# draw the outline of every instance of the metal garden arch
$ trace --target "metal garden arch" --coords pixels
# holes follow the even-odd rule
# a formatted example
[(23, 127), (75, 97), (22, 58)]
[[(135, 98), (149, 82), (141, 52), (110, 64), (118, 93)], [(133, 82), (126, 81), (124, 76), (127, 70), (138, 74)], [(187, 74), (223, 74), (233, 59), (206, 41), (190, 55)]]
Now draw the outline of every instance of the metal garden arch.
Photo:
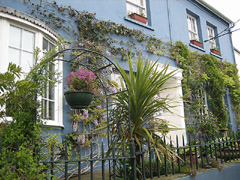
[[(107, 97), (116, 94), (120, 93), (125, 92), (129, 93), (127, 85), (125, 80), (122, 74), (119, 69), (114, 62), (104, 55), (98, 52), (90, 50), (83, 48), (67, 48), (69, 49), (64, 49), (59, 51), (50, 57), (50, 62), (51, 60), (56, 61), (60, 61), (71, 64), (79, 65), (84, 67), (91, 71), (95, 74), (97, 78), (104, 90), (104, 92)], [(115, 66), (114, 67), (116, 70), (121, 76), (125, 85), (126, 89), (125, 91), (121, 91), (113, 94), (107, 95), (107, 92), (105, 87), (101, 79), (98, 75), (97, 72), (111, 66)], [(97, 69), (95, 70), (88, 66), (88, 64), (77, 62), (74, 60), (86, 54), (92, 54), (96, 56), (98, 56), (102, 58), (108, 62), (108, 64)], [(132, 129), (130, 121), (130, 114), (129, 97), (128, 100), (128, 117), (129, 125), (128, 129), (130, 137), (129, 136), (130, 142), (130, 155), (132, 166), (132, 179), (136, 179), (136, 162), (135, 149), (134, 140), (132, 137)], [(74, 54), (74, 56), (67, 59), (61, 58), (56, 58), (61, 55), (65, 56), (63, 54), (67, 52), (77, 52), (77, 54)], [(107, 123), (109, 124), (108, 101), (108, 97), (107, 100)], [(110, 142), (109, 137), (109, 125), (108, 128), (108, 147)], [(65, 177), (67, 180), (67, 174), (65, 171)]]

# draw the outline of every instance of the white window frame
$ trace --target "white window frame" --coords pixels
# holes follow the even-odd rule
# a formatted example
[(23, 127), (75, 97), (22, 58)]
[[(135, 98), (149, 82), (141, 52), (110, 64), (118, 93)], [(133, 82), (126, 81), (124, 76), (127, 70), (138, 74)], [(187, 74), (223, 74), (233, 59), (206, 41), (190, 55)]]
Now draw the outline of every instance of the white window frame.
[(126, 0), (126, 3), (127, 15), (129, 15), (133, 13), (136, 13), (140, 15), (145, 15), (143, 16), (147, 17), (146, 2), (146, 0), (139, 0), (139, 4), (135, 2), (133, 1), (135, 0)]
[[(199, 41), (199, 36), (198, 32), (197, 19), (191, 15), (189, 14), (187, 14), (187, 22), (188, 26), (189, 38), (191, 40), (195, 40)], [(189, 22), (190, 20), (190, 24)]]
[[(32, 59), (33, 59), (35, 44), (36, 44), (35, 41), (36, 32), (28, 30), (28, 29), (13, 25), (14, 24), (10, 23), (9, 29), (9, 31), (11, 27), (13, 27), (19, 29), (21, 31), (20, 38), (20, 47), (16, 47), (12, 46), (8, 43), (8, 52), (10, 48), (11, 49), (17, 50), (21, 53), (18, 55), (20, 55), (19, 59), (20, 58), (18, 63), (20, 63), (20, 64), (16, 64), (19, 65), (21, 64), (21, 61), (24, 59), (23, 56), (24, 51), (26, 53), (28, 53), (32, 55)], [(24, 31), (27, 31), (34, 34), (33, 50), (32, 51), (26, 50), (23, 48), (23, 44), (24, 40), (23, 39), (23, 35)], [(26, 74), (28, 73), (23, 70), (25, 69), (22, 69), (24, 74)], [(33, 66), (33, 61), (32, 64)], [(9, 35), (8, 37), (10, 37)]]
[[(35, 33), (35, 44), (34, 48), (38, 48), (42, 49), (43, 38), (44, 38), (51, 42), (58, 42), (57, 37), (56, 37), (51, 33), (47, 30), (41, 27), (26, 20), (6, 13), (0, 12), (0, 47), (1, 51), (0, 56), (0, 61), (1, 65), (0, 68), (0, 72), (2, 73), (6, 72), (9, 63), (8, 60), (9, 37), (9, 35), (10, 25)], [(55, 119), (53, 120), (43, 120), (45, 124), (46, 125), (59, 127), (63, 127), (63, 122), (62, 111), (63, 107), (62, 102), (62, 86), (63, 88), (62, 82), (55, 84), (55, 99), (56, 101), (54, 109), (55, 113), (54, 115)], [(57, 70), (62, 73), (63, 67), (63, 65), (61, 61), (56, 61), (55, 64)], [(11, 117), (6, 117), (6, 120), (11, 120)], [(42, 51), (39, 56), (42, 57), (43, 53)], [(0, 108), (4, 108), (5, 107), (0, 107)]]
[(213, 27), (207, 25), (207, 30), (209, 42), (210, 48), (213, 49), (217, 47), (216, 43), (216, 39), (214, 38), (215, 36), (215, 31)]

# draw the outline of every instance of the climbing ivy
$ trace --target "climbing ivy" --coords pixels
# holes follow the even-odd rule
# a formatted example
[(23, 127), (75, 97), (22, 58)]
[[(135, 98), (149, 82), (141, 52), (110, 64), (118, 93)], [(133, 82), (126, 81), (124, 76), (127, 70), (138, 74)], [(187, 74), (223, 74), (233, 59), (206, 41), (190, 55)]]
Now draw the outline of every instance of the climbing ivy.
[[(90, 13), (86, 11), (79, 11), (74, 9), (70, 6), (67, 7), (59, 5), (55, 2), (52, 3), (43, 1), (39, 4), (31, 3), (31, 14), (45, 22), (49, 25), (55, 28), (63, 30), (68, 33), (71, 38), (75, 42), (73, 46), (76, 47), (83, 47), (90, 50), (93, 50), (100, 53), (117, 57), (121, 58), (122, 60), (126, 60), (127, 54), (131, 57), (136, 55), (140, 51), (146, 50), (145, 51), (156, 55), (161, 56), (166, 54), (167, 44), (161, 40), (152, 36), (144, 34), (142, 31), (135, 29), (131, 29), (121, 24), (117, 24), (111, 21), (106, 21), (97, 19), (95, 13)], [(92, 56), (93, 60), (99, 59), (99, 56)], [(81, 57), (84, 59), (84, 56)]]
[[(228, 126), (227, 122), (229, 118), (228, 111), (224, 98), (225, 94), (229, 89), (232, 102), (233, 102), (234, 108), (235, 118), (239, 124), (239, 115), (240, 111), (239, 106), (240, 100), (239, 91), (240, 86), (238, 74), (238, 71), (235, 65), (227, 62), (221, 61), (211, 55), (203, 54), (196, 52), (191, 52), (189, 48), (181, 42), (176, 42), (175, 46), (173, 46), (171, 50), (172, 54), (172, 58), (175, 59), (179, 67), (183, 69), (183, 78), (182, 85), (184, 94), (183, 98), (184, 100), (186, 121), (188, 125), (188, 131), (192, 134), (196, 134), (200, 133), (206, 135), (210, 132), (214, 136), (213, 128), (216, 128), (220, 130), (226, 130)], [(205, 102), (209, 102), (209, 107), (207, 110)], [(205, 94), (206, 94), (207, 101), (204, 102)], [(191, 125), (195, 123), (195, 126)]]

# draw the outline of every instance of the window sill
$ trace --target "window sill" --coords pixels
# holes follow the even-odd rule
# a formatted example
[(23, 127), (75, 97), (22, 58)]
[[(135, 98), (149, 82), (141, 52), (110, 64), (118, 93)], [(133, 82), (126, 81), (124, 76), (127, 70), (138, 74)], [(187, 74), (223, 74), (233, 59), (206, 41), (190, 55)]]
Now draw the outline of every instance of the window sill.
[(191, 43), (189, 43), (189, 46), (193, 47), (203, 52), (207, 52), (201, 47), (199, 47)]
[[(57, 122), (53, 121), (43, 120), (44, 125), (43, 123), (43, 125), (47, 127), (54, 127), (59, 128), (63, 128), (65, 127), (61, 124)], [(3, 119), (0, 118), (0, 122), (11, 122), (12, 121), (12, 117), (6, 117)]]
[(53, 121), (49, 120), (43, 120), (44, 126), (47, 127), (53, 127), (60, 128), (64, 128), (63, 124)]
[(146, 24), (144, 24), (140, 22), (135, 20), (128, 17), (123, 17), (125, 18), (123, 19), (127, 21), (135, 24), (143, 27), (152, 31), (154, 31), (154, 29), (148, 25)]
[(210, 55), (214, 55), (213, 56), (218, 58), (221, 59), (222, 59), (222, 56), (220, 55), (215, 54), (211, 52), (210, 51)]

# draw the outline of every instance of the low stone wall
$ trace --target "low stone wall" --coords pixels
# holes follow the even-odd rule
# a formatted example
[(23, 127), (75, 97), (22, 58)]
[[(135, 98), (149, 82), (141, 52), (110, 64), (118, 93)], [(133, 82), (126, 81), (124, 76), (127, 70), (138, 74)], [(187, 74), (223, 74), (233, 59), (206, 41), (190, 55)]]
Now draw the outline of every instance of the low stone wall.
[(174, 179), (177, 180), (210, 180), (239, 180), (240, 178), (240, 164), (236, 164), (224, 168), (220, 171), (217, 169), (210, 171), (206, 172), (198, 173), (195, 178), (190, 177), (192, 176), (187, 176), (182, 178)]

